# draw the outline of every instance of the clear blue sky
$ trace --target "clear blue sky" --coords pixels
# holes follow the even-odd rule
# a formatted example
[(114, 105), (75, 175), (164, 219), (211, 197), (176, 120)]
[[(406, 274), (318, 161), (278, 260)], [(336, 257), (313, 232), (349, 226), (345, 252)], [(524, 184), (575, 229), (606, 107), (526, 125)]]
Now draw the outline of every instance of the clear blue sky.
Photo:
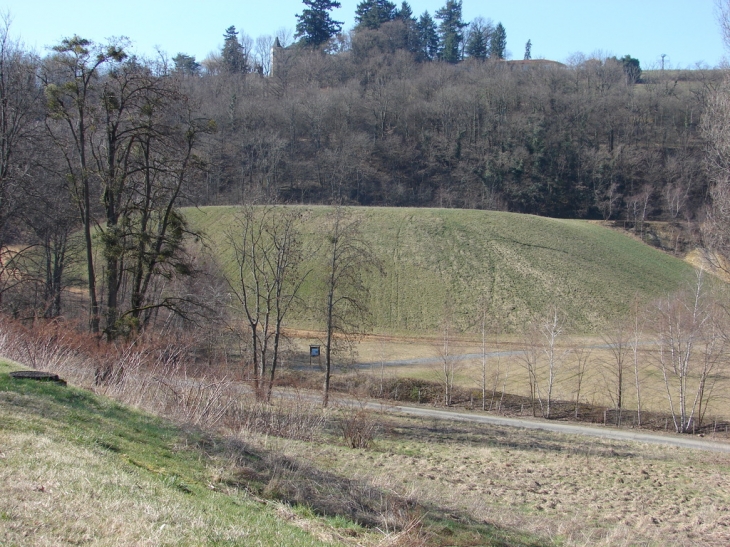
[[(589, 55), (595, 52), (620, 56), (628, 54), (639, 59), (643, 68), (658, 66), (662, 54), (666, 54), (667, 67), (693, 67), (699, 62), (714, 67), (721, 62), (724, 52), (714, 13), (714, 0), (501, 0), (490, 2), (463, 0), (463, 17), (467, 22), (478, 16), (502, 22), (507, 32), (507, 49), (516, 60), (522, 58), (526, 41), (531, 38), (533, 57), (564, 61), (577, 52)], [(12, 16), (11, 34), (39, 53), (74, 33), (99, 42), (111, 36), (126, 36), (132, 40), (139, 55), (153, 55), (156, 45), (171, 56), (183, 51), (201, 60), (209, 53), (220, 48), (224, 30), (231, 25), (251, 36), (273, 35), (281, 28), (293, 30), (304, 4), (299, 0), (197, 0), (126, 0), (118, 2), (105, 2), (98, 0), (77, 0), (73, 3), (57, 0), (0, 0), (0, 9)], [(352, 28), (357, 0), (341, 0), (342, 7), (333, 11), (334, 19), (345, 22), (345, 29)], [(432, 14), (445, 4), (445, 0), (414, 0), (409, 3), (417, 16), (427, 10)]]

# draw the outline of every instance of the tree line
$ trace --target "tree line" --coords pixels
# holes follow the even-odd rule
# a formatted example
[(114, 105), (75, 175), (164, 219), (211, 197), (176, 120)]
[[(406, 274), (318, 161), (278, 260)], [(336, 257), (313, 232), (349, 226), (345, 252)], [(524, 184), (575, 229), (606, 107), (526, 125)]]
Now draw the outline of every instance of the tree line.
[(225, 31), (223, 50), (191, 68), (191, 56), (179, 53), (170, 69), (184, 77), (189, 90), (219, 129), (204, 199), (209, 203), (237, 201), (245, 194), (260, 194), (279, 202), (318, 203), (339, 200), (360, 205), (431, 206), (497, 209), (561, 217), (627, 220), (635, 227), (648, 219), (691, 220), (702, 216), (708, 189), (707, 175), (702, 168), (703, 140), (699, 125), (707, 100), (723, 79), (720, 70), (642, 71), (638, 58), (574, 55), (567, 65), (533, 58), (529, 41), (522, 61), (506, 61), (506, 30), (480, 17), (468, 24), (462, 20), (461, 2), (448, 1), (436, 14), (437, 25), (427, 12), (416, 19), (410, 5), (371, 0), (358, 3), (355, 28), (345, 33), (329, 14), (337, 2), (308, 1), (299, 17), (295, 43), (287, 32), (252, 40), (231, 27)]
[(621, 219), (639, 223), (647, 219), (686, 220), (700, 216), (707, 196), (708, 179), (702, 167), (704, 144), (700, 124), (707, 100), (722, 80), (720, 71), (653, 72), (635, 80), (621, 59), (576, 57), (570, 67), (541, 61), (500, 62), (471, 60), (454, 65), (444, 62), (418, 63), (413, 54), (399, 47), (398, 22), (354, 33), (348, 51), (336, 54), (297, 48), (274, 54), (274, 71), (270, 77), (223, 73), (186, 77), (185, 84), (218, 126), (212, 141), (205, 203), (239, 201), (243, 195), (257, 194), (279, 202), (320, 203), (336, 199), (359, 205), (431, 206), (497, 209), (559, 217)]
[[(419, 62), (439, 60), (455, 64), (466, 58), (499, 60), (507, 57), (507, 34), (503, 25), (480, 16), (469, 22), (463, 21), (461, 1), (449, 0), (433, 16), (426, 10), (417, 18), (408, 2), (402, 2), (400, 8), (386, 0), (363, 0), (357, 6), (355, 14), (356, 26), (349, 32), (342, 32), (343, 22), (334, 20), (330, 12), (341, 6), (340, 2), (328, 0), (304, 0), (304, 7), (301, 13), (296, 15), (297, 23), (293, 38), (298, 40), (291, 45), (292, 33), (282, 27), (276, 37), (260, 36), (255, 40), (230, 26), (224, 34), (224, 45), (220, 53), (210, 55), (199, 64), (194, 56), (180, 52), (173, 58), (176, 68), (191, 73), (205, 72), (221, 65), (227, 72), (240, 73), (252, 72), (269, 75), (271, 71), (269, 51), (275, 42), (280, 45), (321, 50), (328, 53), (336, 53), (348, 49), (352, 36), (365, 31), (377, 30), (384, 26), (396, 29), (402, 43), (398, 46), (413, 54)], [(531, 59), (531, 40), (525, 46), (525, 60)]]
[[(727, 374), (728, 324), (726, 286), (701, 270), (696, 270), (696, 276), (677, 291), (646, 305), (635, 300), (626, 316), (617, 318), (605, 328), (600, 344), (588, 347), (570, 340), (570, 318), (556, 305), (549, 306), (526, 324), (519, 338), (516, 362), (511, 364), (521, 369), (528, 408), (531, 414), (549, 419), (556, 417), (555, 407), (561, 402), (565, 414), (566, 401), (572, 402), (574, 416), (577, 420), (582, 412), (591, 412), (591, 399), (608, 400), (613, 411), (610, 419), (604, 413), (603, 420), (619, 427), (628, 422), (641, 427), (653, 420), (653, 427), (662, 426), (680, 433), (692, 433), (708, 426), (708, 409), (713, 406), (716, 412), (719, 405), (727, 396), (724, 383)], [(488, 391), (492, 391), (492, 407), (496, 393), (509, 377), (510, 361), (504, 362), (494, 358), (488, 360), (487, 344), (483, 341), (481, 375), (482, 405), (485, 410)], [(442, 354), (440, 377), (447, 405), (458, 363), (449, 354)], [(656, 424), (655, 404), (651, 413), (646, 410), (646, 399), (663, 400), (666, 423)], [(444, 326), (444, 339), (448, 341), (447, 330)]]
[[(493, 21), (478, 17), (470, 23), (464, 21), (462, 15), (462, 1), (447, 0), (444, 6), (435, 12), (434, 17), (426, 10), (419, 17), (415, 16), (409, 3), (404, 1), (399, 8), (393, 3), (386, 0), (363, 0), (356, 7), (354, 33), (369, 30), (376, 30), (385, 25), (396, 22), (404, 41), (403, 47), (412, 53), (421, 61), (441, 60), (454, 64), (467, 57), (483, 60), (489, 58), (503, 60), (506, 56), (506, 31), (501, 22), (494, 26)], [(330, 42), (341, 32), (343, 23), (333, 20), (329, 12), (341, 6), (339, 2), (328, 0), (304, 0), (305, 8), (297, 17), (296, 38), (300, 38), (300, 45), (315, 47), (331, 47)], [(531, 41), (527, 42), (525, 50), (525, 60), (530, 58)]]

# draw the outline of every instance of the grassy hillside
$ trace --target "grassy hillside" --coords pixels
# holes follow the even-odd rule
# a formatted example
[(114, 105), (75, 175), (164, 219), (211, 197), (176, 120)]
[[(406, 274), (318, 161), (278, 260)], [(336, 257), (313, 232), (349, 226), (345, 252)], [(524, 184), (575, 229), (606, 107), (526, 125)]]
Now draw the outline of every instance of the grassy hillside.
[[(0, 545), (17, 546), (113, 545), (118, 546), (245, 546), (272, 547), (321, 546), (396, 547), (487, 546), (545, 547), (554, 543), (520, 527), (496, 525), (482, 518), (473, 519), (463, 510), (398, 494), (388, 485), (359, 473), (335, 472), (334, 459), (373, 460), (372, 451), (351, 449), (341, 442), (330, 411), (327, 419), (311, 423), (311, 440), (293, 439), (246, 430), (233, 437), (182, 427), (76, 387), (10, 378), (8, 371), (19, 367), (0, 362)], [(341, 419), (362, 415), (344, 410)], [(269, 411), (284, 407), (267, 405)]]
[[(0, 545), (17, 546), (112, 545), (119, 546), (195, 545), (262, 546), (345, 545), (363, 547), (514, 547), (650, 545), (655, 546), (728, 546), (730, 519), (730, 454), (515, 428), (342, 409), (328, 411), (326, 420), (311, 422), (311, 438), (286, 438), (245, 428), (233, 439), (184, 428), (81, 389), (9, 378), (7, 363), (0, 362)], [(368, 449), (351, 449), (339, 436), (344, 424), (372, 427), (376, 437)], [(266, 407), (273, 418), (288, 405), (290, 411), (306, 409), (288, 397)]]
[[(352, 208), (351, 213), (361, 219), (363, 232), (383, 264), (386, 276), (371, 274), (368, 279), (375, 331), (402, 334), (415, 334), (437, 330), (446, 309), (451, 308), (458, 326), (464, 330), (475, 324), (479, 298), (486, 297), (494, 323), (508, 330), (515, 330), (533, 315), (555, 302), (565, 311), (576, 330), (586, 332), (597, 330), (626, 309), (635, 294), (647, 301), (676, 289), (689, 275), (691, 268), (685, 263), (617, 232), (585, 221), (563, 220), (499, 212), (444, 209), (380, 208)], [(204, 231), (228, 276), (235, 274), (225, 235), (235, 218), (236, 210), (231, 207), (210, 207), (186, 211), (193, 226)], [(313, 274), (301, 293), (311, 305), (318, 299), (316, 247), (324, 232), (329, 207), (304, 208), (307, 218), (305, 239), (311, 250)], [(303, 316), (297, 322), (299, 327), (318, 327)]]
[(76, 388), (25, 380), (12, 380), (6, 372), (13, 367), (0, 363), (0, 511), (0, 544), (21, 546), (98, 545), (176, 545), (307, 546), (332, 545), (286, 522), (274, 507), (257, 502), (243, 491), (217, 482), (215, 476), (220, 473), (214, 447), (207, 445), (204, 435), (183, 431), (169, 423)]

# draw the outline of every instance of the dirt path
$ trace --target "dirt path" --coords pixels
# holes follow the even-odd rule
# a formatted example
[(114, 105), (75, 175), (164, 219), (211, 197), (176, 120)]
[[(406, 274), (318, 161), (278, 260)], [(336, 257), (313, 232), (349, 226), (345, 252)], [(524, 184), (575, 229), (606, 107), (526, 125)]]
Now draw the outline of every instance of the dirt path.
[(338, 403), (349, 406), (360, 406), (372, 410), (406, 414), (414, 416), (443, 420), (451, 420), (519, 428), (544, 430), (558, 433), (596, 437), (606, 439), (630, 441), (708, 451), (730, 453), (730, 444), (715, 442), (692, 436), (666, 435), (644, 432), (621, 430), (604, 427), (595, 427), (542, 420), (515, 418), (450, 411), (373, 402), (364, 403), (350, 399), (343, 399), (337, 398)]

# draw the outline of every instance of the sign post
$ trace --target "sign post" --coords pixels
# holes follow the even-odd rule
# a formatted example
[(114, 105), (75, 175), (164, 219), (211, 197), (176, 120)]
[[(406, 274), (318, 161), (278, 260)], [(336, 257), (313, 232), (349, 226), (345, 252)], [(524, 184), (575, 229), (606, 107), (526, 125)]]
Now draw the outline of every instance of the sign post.
[(318, 362), (319, 361), (320, 355), (320, 346), (318, 345), (310, 345), (310, 350), (309, 354), (310, 358), (310, 367), (311, 369), (312, 362), (312, 358), (314, 357), (318, 358)]

